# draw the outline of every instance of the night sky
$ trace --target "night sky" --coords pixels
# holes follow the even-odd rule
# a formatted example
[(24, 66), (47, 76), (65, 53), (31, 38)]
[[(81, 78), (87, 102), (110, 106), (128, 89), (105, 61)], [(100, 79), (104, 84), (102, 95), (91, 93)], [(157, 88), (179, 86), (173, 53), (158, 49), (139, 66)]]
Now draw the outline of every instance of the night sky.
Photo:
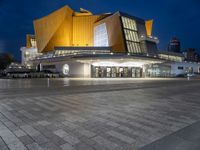
[(42, 17), (59, 8), (65, 5), (69, 5), (73, 9), (78, 11), (80, 7), (87, 9), (96, 14), (108, 12), (114, 12), (119, 10), (144, 19), (154, 19), (153, 35), (158, 37), (160, 40), (159, 48), (162, 50), (166, 50), (170, 38), (174, 36), (178, 37), (181, 41), (182, 51), (190, 47), (198, 49), (200, 51), (200, 1), (198, 0), (0, 0), (0, 52), (8, 52), (13, 54), (15, 58), (20, 59), (20, 47), (25, 46), (25, 35), (28, 33), (33, 34), (33, 20)]

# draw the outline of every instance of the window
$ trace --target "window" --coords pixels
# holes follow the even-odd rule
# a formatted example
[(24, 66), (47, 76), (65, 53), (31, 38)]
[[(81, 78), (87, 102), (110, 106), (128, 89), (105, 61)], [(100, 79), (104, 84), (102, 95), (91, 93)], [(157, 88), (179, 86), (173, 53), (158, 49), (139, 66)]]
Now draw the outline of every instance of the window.
[(108, 37), (107, 33), (106, 24), (104, 23), (99, 25), (95, 27), (94, 28), (94, 46), (109, 46), (108, 41)]
[(139, 42), (139, 39), (136, 31), (132, 31), (130, 30), (124, 29), (126, 41), (127, 40), (135, 42)]
[(43, 65), (43, 70), (50, 69), (55, 69), (57, 67), (54, 65), (45, 65), (44, 67)]
[(124, 30), (125, 37), (126, 41), (127, 48), (129, 53), (142, 53), (140, 46), (138, 34), (137, 28), (135, 20), (125, 17), (122, 17), (122, 22)]
[(31, 41), (31, 46), (34, 47), (38, 46), (37, 45), (36, 42), (36, 39), (32, 38), (31, 37), (30, 43)]
[(137, 31), (137, 28), (135, 20), (125, 17), (122, 17), (122, 21), (124, 28), (125, 28)]
[(178, 66), (178, 70), (183, 70), (185, 68), (182, 66)]

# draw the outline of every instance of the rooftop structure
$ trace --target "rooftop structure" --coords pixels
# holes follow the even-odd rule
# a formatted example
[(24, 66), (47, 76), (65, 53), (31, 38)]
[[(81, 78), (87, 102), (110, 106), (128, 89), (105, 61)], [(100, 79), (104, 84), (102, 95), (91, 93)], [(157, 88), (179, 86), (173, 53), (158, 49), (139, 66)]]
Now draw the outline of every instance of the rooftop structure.
[[(131, 53), (148, 53), (149, 46), (151, 47), (149, 53), (154, 53), (158, 48), (154, 45), (159, 42), (157, 38), (152, 37), (152, 26), (153, 22), (152, 20), (146, 21), (137, 17), (131, 16), (125, 13), (119, 12), (112, 14), (108, 13), (97, 15), (95, 15), (88, 11), (80, 8), (80, 12), (76, 12), (69, 7), (65, 6), (58, 10), (57, 10), (45, 17), (35, 20), (34, 21), (35, 39), (37, 43), (38, 52), (46, 52), (53, 51), (55, 47), (93, 47), (104, 47), (106, 46), (111, 47), (111, 52), (124, 53), (128, 52)], [(27, 36), (27, 46), (28, 48), (33, 38), (29, 36)]]

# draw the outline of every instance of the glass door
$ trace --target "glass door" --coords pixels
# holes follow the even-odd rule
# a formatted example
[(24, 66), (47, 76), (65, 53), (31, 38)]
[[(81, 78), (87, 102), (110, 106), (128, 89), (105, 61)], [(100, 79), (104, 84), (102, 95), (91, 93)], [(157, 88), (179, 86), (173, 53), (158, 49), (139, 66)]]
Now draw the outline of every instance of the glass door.
[(128, 77), (128, 68), (126, 67), (125, 66), (124, 71), (123, 77)]
[(112, 68), (108, 67), (106, 69), (106, 77), (110, 78), (111, 76), (111, 69)]
[(132, 68), (132, 77), (135, 78), (136, 78), (136, 68)]
[(137, 68), (136, 71), (136, 78), (141, 78), (141, 68)]
[(117, 73), (116, 72), (116, 67), (112, 67), (111, 72), (112, 75), (110, 75), (114, 78), (115, 78)]
[(120, 67), (119, 70), (119, 77), (123, 77), (124, 68)]
[(99, 72), (99, 67), (95, 67), (95, 76), (96, 78), (100, 77)]

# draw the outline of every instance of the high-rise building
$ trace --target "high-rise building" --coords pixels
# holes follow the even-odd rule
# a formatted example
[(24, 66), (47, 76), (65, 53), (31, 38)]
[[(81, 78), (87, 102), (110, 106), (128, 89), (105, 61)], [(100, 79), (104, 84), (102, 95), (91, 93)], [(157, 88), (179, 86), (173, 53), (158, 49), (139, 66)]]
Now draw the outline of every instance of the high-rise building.
[(200, 56), (196, 50), (197, 49), (192, 48), (188, 48), (190, 49), (187, 49), (186, 54), (186, 60), (191, 61), (195, 61), (196, 62), (200, 61)]
[(169, 45), (168, 46), (168, 51), (171, 52), (180, 53), (181, 51), (181, 45), (179, 40), (175, 37), (173, 37), (170, 41)]

